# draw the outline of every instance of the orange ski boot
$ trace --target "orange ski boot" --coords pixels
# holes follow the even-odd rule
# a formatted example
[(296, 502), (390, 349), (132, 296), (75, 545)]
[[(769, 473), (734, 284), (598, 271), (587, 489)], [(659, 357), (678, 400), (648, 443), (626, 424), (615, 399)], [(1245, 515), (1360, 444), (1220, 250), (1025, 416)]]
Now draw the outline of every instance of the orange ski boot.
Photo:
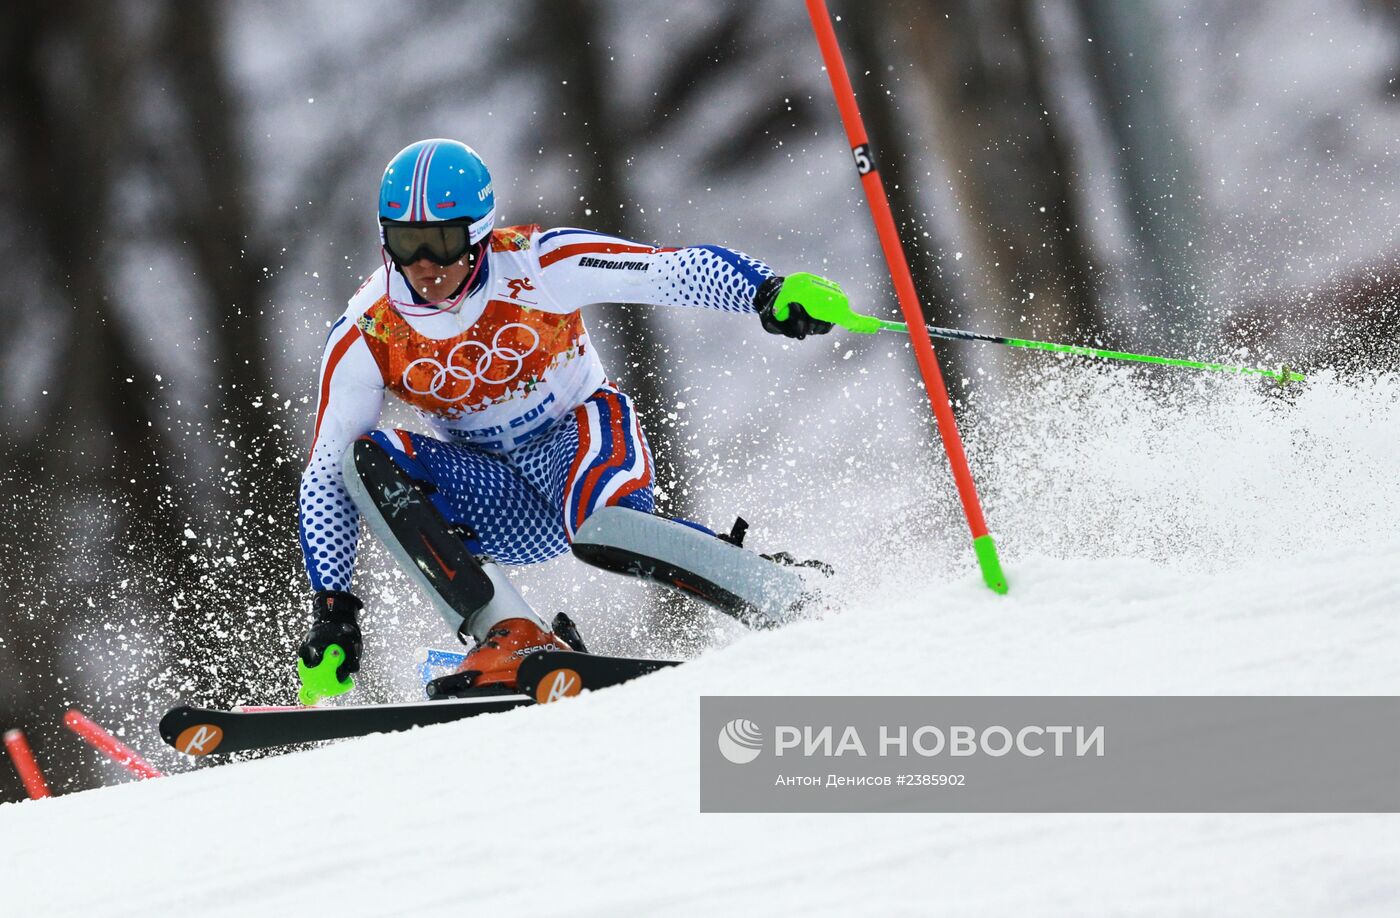
[(546, 649), (571, 649), (563, 639), (544, 629), (536, 622), (527, 618), (511, 618), (498, 623), (489, 630), (485, 639), (470, 652), (459, 666), (457, 674), (469, 677), (472, 690), (492, 686), (507, 690), (516, 690), (518, 669), (524, 658), (533, 652)]

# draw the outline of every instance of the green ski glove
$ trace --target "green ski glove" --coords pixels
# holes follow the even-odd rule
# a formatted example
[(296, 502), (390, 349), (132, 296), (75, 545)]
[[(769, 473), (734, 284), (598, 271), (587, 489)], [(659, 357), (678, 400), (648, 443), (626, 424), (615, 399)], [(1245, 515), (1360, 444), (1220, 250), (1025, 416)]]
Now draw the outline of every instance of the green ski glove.
[(358, 671), (362, 646), (361, 635), (357, 620), (363, 604), (351, 593), (338, 591), (320, 591), (315, 598), (313, 608), (313, 622), (298, 651), (297, 667), (300, 683), (299, 700), (304, 705), (311, 706), (324, 699), (348, 692), (355, 686), (351, 673)]
[[(790, 322), (797, 313), (816, 322), (825, 324), (826, 328), (814, 333), (824, 333), (832, 326), (839, 326), (849, 331), (864, 334), (872, 334), (880, 330), (881, 322), (877, 318), (856, 313), (851, 309), (849, 300), (837, 283), (813, 274), (801, 272), (782, 278), (771, 278), (761, 287), (755, 302), (762, 316), (767, 305), (773, 321), (779, 325)], [(767, 304), (762, 301), (767, 292)]]

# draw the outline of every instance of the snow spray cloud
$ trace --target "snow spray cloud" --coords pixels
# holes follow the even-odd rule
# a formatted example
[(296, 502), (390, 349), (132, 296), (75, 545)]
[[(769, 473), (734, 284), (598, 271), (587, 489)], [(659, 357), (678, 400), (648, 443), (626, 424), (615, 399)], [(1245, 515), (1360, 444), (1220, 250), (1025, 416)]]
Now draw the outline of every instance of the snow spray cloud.
[(1207, 572), (1251, 561), (1342, 550), (1396, 532), (1400, 513), (1400, 439), (1400, 375), (1343, 382), (1324, 371), (1296, 391), (1231, 379), (1063, 364), (1042, 374), (1009, 404), (977, 412), (977, 455), (988, 467), (988, 488), (1003, 542), (1013, 552), (1066, 558), (1133, 557)]
[[(1306, 385), (1287, 390), (1242, 379), (1059, 360), (1029, 376), (1004, 398), (970, 398), (963, 414), (963, 434), (991, 525), (1014, 580), (1016, 562), (1032, 558), (1071, 559), (1133, 558), (1198, 572), (1215, 572), (1250, 563), (1334, 553), (1386, 541), (1400, 543), (1400, 376), (1388, 374), (1342, 380), (1328, 371), (1312, 373)], [(916, 467), (863, 475), (863, 501), (854, 514), (869, 525), (860, 541), (848, 544), (840, 568), (864, 572), (842, 583), (852, 597), (907, 578), (910, 569), (939, 582), (975, 574), (966, 525), (960, 517), (945, 460), (915, 442), (893, 445), (919, 460)]]
[[(1013, 355), (1014, 370), (996, 393), (987, 385), (959, 386), (962, 430), (989, 522), (1012, 577), (1037, 559), (1055, 562), (1124, 558), (1199, 574), (1282, 560), (1338, 553), (1387, 541), (1400, 546), (1400, 399), (1400, 374), (1348, 375), (1310, 370), (1307, 384), (1285, 388), (1245, 378), (1036, 355)], [(838, 574), (824, 586), (830, 601), (813, 609), (815, 615), (906, 598), (930, 586), (976, 577), (967, 528), (916, 379), (862, 372), (836, 363), (822, 379), (839, 422), (790, 430), (715, 456), (701, 469), (709, 506), (700, 519), (719, 524), (737, 510), (754, 524), (748, 543), (762, 550), (782, 549), (831, 562)], [(720, 617), (686, 613), (685, 622), (715, 622), (715, 632), (675, 652), (687, 655), (704, 645), (736, 639), (744, 630)], [(653, 638), (648, 634), (614, 649), (641, 651)], [(760, 406), (754, 417), (778, 427), (778, 418)], [(892, 364), (908, 357), (895, 348), (878, 356)], [(619, 595), (615, 581), (599, 582), (600, 594)], [(717, 422), (701, 413), (700, 428)]]

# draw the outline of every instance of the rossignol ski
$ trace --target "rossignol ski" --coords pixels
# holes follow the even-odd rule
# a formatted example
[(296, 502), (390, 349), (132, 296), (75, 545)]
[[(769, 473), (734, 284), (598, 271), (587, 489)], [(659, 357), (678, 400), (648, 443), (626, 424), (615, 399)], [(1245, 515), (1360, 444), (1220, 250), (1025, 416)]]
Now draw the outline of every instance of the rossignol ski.
[(679, 661), (624, 658), (557, 650), (535, 652), (521, 662), (518, 692), (509, 694), (492, 693), (420, 702), (333, 707), (277, 707), (222, 710), (181, 705), (169, 710), (160, 722), (160, 733), (165, 742), (180, 752), (194, 756), (229, 753), (412, 729), (574, 696), (584, 691), (617, 685), (663, 668), (679, 665)]

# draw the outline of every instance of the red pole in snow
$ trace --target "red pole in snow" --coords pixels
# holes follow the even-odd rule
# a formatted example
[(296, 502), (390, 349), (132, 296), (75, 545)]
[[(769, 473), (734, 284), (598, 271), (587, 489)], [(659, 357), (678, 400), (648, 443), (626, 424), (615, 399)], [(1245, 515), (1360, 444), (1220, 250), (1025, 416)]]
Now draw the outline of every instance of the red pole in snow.
[(36, 800), (52, 796), (43, 775), (22, 731), (18, 729), (10, 729), (4, 733), (3, 742), (24, 785), (29, 798)]
[(73, 709), (65, 714), (64, 723), (72, 730), (100, 751), (138, 777), (143, 779), (164, 777), (163, 773), (153, 767), (137, 753), (98, 724), (87, 717), (80, 711)]
[(991, 535), (988, 530), (943, 379), (926, 326), (922, 310), (882, 182), (872, 158), (868, 140), (825, 0), (807, 0), (807, 7), (855, 161), (911, 339), (966, 518), (971, 531), (975, 553), (986, 584), (995, 592), (1005, 593), (1008, 588)]

